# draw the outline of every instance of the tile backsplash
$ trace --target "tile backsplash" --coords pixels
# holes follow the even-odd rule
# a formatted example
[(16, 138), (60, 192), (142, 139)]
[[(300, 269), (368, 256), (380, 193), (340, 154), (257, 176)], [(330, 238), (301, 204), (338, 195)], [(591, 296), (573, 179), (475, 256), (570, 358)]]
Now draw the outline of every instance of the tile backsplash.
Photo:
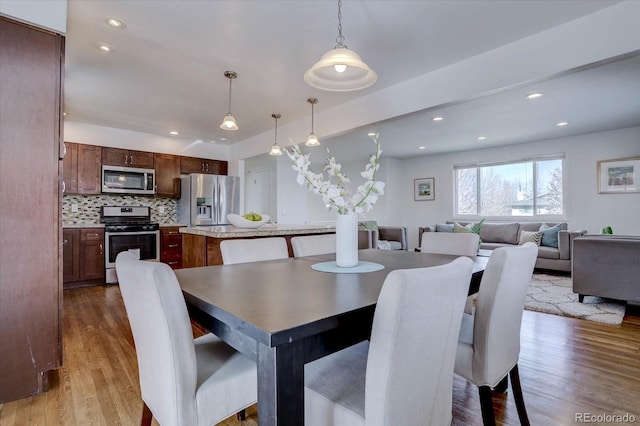
[[(177, 203), (175, 199), (167, 198), (162, 198), (146, 197), (130, 195), (111, 195), (104, 194), (100, 195), (64, 195), (62, 205), (62, 213), (63, 225), (75, 225), (79, 224), (88, 225), (100, 224), (100, 207), (105, 206), (149, 206), (151, 209), (151, 221), (161, 224), (173, 224), (177, 222)], [(78, 212), (73, 212), (72, 208), (76, 203)], [(164, 207), (164, 213), (160, 214), (160, 207)]]

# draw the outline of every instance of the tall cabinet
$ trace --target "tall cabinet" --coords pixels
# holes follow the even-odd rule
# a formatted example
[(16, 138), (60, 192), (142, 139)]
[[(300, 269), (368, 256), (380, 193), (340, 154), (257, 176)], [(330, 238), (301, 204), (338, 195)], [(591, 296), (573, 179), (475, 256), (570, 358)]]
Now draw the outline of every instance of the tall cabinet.
[(38, 393), (47, 390), (49, 372), (60, 367), (62, 361), (61, 316), (62, 311), (61, 224), (61, 179), (62, 115), (61, 111), (64, 51), (64, 38), (60, 35), (37, 29), (0, 16), (0, 202), (0, 361), (0, 403)]

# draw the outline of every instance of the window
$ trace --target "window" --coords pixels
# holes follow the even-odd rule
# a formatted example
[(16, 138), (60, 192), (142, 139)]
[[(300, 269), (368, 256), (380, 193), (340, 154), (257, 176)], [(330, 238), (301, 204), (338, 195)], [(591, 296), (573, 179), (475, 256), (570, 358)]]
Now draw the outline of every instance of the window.
[(564, 216), (563, 179), (563, 156), (541, 158), (521, 160), (507, 163), (498, 163), (454, 166), (456, 191), (455, 198), (455, 216), (469, 215), (486, 217), (539, 216)]

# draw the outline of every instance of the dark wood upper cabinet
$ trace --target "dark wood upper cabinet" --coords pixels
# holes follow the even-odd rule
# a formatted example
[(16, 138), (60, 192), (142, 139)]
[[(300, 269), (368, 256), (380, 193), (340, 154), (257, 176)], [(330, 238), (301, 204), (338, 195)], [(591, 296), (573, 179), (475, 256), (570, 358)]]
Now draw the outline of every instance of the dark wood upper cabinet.
[(227, 175), (228, 171), (228, 162), (226, 161), (215, 160), (189, 157), (181, 157), (181, 173), (184, 174), (199, 173), (219, 175)]
[(60, 159), (62, 155), (62, 112), (61, 108), (64, 61), (64, 37), (0, 16), (0, 166), (2, 185), (0, 192), (0, 239), (3, 247), (0, 259), (0, 359), (2, 363), (0, 375), (0, 403), (44, 392), (48, 387), (49, 371), (59, 368), (62, 361), (62, 253), (61, 204), (63, 165)]
[(88, 145), (65, 142), (66, 153), (63, 160), (63, 168), (64, 194), (101, 194), (101, 146)]
[(150, 152), (139, 151), (106, 147), (102, 147), (102, 165), (108, 165), (125, 167), (144, 168), (154, 168), (154, 154)]
[(172, 198), (179, 198), (181, 186), (180, 179), (180, 156), (167, 154), (162, 154), (156, 153), (154, 156), (154, 162), (156, 186), (156, 196)]

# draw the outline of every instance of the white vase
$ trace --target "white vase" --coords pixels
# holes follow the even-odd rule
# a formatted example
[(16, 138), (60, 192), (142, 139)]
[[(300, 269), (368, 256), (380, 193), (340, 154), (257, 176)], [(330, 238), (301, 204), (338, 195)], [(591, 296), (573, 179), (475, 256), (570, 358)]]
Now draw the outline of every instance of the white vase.
[(336, 263), (338, 267), (352, 267), (358, 265), (358, 228), (357, 215), (352, 213), (350, 214), (338, 214), (336, 220)]

